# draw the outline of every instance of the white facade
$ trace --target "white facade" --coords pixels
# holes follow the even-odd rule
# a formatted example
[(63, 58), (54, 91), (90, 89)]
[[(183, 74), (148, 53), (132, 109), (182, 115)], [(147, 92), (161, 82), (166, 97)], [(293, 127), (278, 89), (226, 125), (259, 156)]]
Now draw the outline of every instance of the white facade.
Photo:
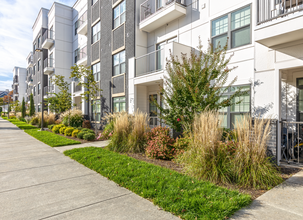
[(14, 66), (13, 73), (13, 79), (14, 77), (13, 86), (14, 95), (13, 99), (14, 101), (18, 100), (21, 103), (24, 97), (25, 102), (27, 97), (26, 93), (27, 87), (26, 81), (27, 71), (25, 68), (15, 67)]

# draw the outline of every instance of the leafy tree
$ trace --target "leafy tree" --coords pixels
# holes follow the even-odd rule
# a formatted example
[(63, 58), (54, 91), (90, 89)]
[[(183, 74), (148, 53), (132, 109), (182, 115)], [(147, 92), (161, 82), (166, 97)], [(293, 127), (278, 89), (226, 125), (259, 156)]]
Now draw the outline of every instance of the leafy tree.
[(26, 111), (25, 102), (24, 97), (23, 97), (21, 109), (22, 117), (23, 119), (25, 117)]
[(56, 85), (60, 91), (61, 92), (55, 93), (50, 93), (54, 95), (54, 97), (47, 98), (46, 100), (49, 105), (49, 108), (57, 113), (61, 113), (66, 111), (70, 109), (72, 105), (71, 94), (69, 91), (70, 83), (69, 83), (65, 81), (65, 77), (61, 75), (56, 75), (51, 79), (52, 83)]
[(32, 93), (30, 96), (30, 104), (29, 111), (29, 115), (32, 116), (35, 114), (35, 109), (33, 95)]
[(0, 99), (0, 106), (4, 105), (4, 101), (2, 96)]
[(160, 95), (164, 105), (162, 106), (157, 103), (156, 100), (152, 100), (159, 110), (158, 116), (162, 119), (175, 130), (180, 131), (183, 129), (190, 131), (192, 123), (194, 119), (194, 115), (207, 109), (212, 110), (217, 110), (232, 105), (235, 97), (245, 94), (241, 89), (236, 89), (235, 93), (229, 97), (223, 96), (223, 94), (236, 82), (237, 77), (227, 83), (230, 72), (237, 67), (230, 68), (228, 67), (231, 57), (226, 58), (227, 45), (224, 48), (218, 47), (214, 50), (210, 42), (206, 51), (202, 51), (202, 46), (199, 38), (199, 41), (198, 51), (192, 51), (189, 58), (188, 58), (186, 54), (182, 54), (180, 59), (171, 55), (170, 59), (166, 67), (168, 74), (164, 80), (164, 84), (160, 89)]
[[(90, 104), (92, 108), (94, 104), (94, 112), (95, 120), (97, 115), (96, 108), (97, 103), (96, 102), (97, 99), (102, 97), (101, 93), (102, 89), (100, 89), (98, 84), (95, 80), (91, 67), (86, 67), (82, 65), (79, 66), (75, 64), (75, 65), (71, 67), (72, 70), (70, 79), (71, 78), (76, 78), (79, 80), (78, 85), (84, 87), (84, 91), (81, 95), (86, 101), (90, 103)], [(90, 122), (91, 120), (91, 114), (89, 114)], [(95, 131), (97, 128), (97, 126), (95, 126)]]
[(12, 97), (13, 95), (13, 90), (9, 92), (7, 96), (6, 94), (3, 98), (3, 101), (5, 104), (10, 103), (14, 102), (13, 101)]
[(14, 103), (13, 101), (12, 108), (14, 111), (15, 112), (21, 112), (21, 105), (19, 101), (20, 100), (16, 100)]

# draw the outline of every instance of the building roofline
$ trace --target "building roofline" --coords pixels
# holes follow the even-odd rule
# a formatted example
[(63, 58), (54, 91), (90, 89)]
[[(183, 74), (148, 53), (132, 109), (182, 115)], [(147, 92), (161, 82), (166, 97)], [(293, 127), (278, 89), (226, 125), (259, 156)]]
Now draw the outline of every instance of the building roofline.
[(33, 30), (36, 25), (39, 17), (43, 10), (49, 11), (50, 10), (42, 7), (39, 11), (39, 12), (32, 27)]
[(52, 10), (53, 8), (56, 4), (59, 5), (70, 8), (70, 9), (74, 9), (72, 7), (58, 2), (53, 2), (52, 7), (51, 5), (49, 12), (48, 10), (48, 15)]

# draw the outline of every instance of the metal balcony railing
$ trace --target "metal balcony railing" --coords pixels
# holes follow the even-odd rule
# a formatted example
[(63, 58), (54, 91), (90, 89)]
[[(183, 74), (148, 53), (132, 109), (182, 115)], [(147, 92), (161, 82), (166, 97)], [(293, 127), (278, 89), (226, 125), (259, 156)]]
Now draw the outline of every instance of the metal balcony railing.
[(87, 11), (85, 11), (83, 15), (79, 18), (77, 22), (78, 24), (78, 28), (82, 26), (81, 25), (85, 23), (87, 20)]
[(28, 59), (27, 62), (28, 60), (28, 65), (32, 64), (33, 62), (33, 55), (32, 55), (31, 56), (30, 55)]
[(87, 46), (84, 47), (76, 52), (75, 55), (75, 63), (76, 63), (80, 60), (86, 57), (87, 57)]
[(13, 81), (13, 83), (18, 83), (18, 76), (16, 76), (18, 75), (14, 76)]
[(75, 86), (74, 87), (74, 93), (77, 92), (82, 91), (82, 86), (78, 85), (77, 85)]
[(46, 39), (50, 39), (54, 40), (54, 38), (55, 34), (53, 30), (47, 30), (43, 33), (42, 38), (42, 45)]
[(51, 86), (45, 86), (44, 89), (44, 94), (45, 96), (50, 94), (51, 93), (55, 92), (54, 91), (54, 85), (49, 85)]
[(303, 9), (303, 0), (257, 0), (257, 23), (258, 25), (287, 15), (295, 12), (302, 11)]
[(44, 61), (44, 68), (49, 67), (50, 68), (54, 68), (54, 59), (52, 58), (46, 58)]
[(186, 6), (186, 0), (148, 0), (146, 1), (140, 5), (140, 22), (144, 20), (150, 16), (154, 14), (158, 11), (174, 2), (175, 2), (184, 6)]
[(165, 61), (165, 52), (163, 47), (162, 49), (160, 49), (150, 53), (137, 58), (136, 59), (136, 77), (142, 75), (148, 74), (154, 72), (160, 71), (164, 69)]

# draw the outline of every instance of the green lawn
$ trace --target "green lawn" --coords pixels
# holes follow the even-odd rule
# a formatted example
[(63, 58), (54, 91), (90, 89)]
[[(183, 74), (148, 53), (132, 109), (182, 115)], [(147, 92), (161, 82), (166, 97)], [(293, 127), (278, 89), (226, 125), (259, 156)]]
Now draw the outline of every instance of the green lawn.
[(31, 125), (24, 122), (22, 122), (16, 119), (11, 119), (7, 121), (9, 121), (14, 124), (18, 127), (23, 130), (30, 135), (42, 142), (52, 147), (64, 146), (69, 145), (80, 144), (81, 142), (69, 139), (47, 131), (40, 131), (40, 129), (36, 127)]
[(65, 151), (64, 154), (113, 181), (122, 186), (145, 198), (150, 199), (153, 203), (170, 212), (184, 219), (224, 219), (231, 216), (234, 212), (247, 205), (251, 202), (251, 197), (248, 195), (222, 188), (208, 182), (200, 181), (190, 177), (171, 170), (141, 161), (116, 153), (100, 148), (88, 147), (90, 148), (81, 148)]

